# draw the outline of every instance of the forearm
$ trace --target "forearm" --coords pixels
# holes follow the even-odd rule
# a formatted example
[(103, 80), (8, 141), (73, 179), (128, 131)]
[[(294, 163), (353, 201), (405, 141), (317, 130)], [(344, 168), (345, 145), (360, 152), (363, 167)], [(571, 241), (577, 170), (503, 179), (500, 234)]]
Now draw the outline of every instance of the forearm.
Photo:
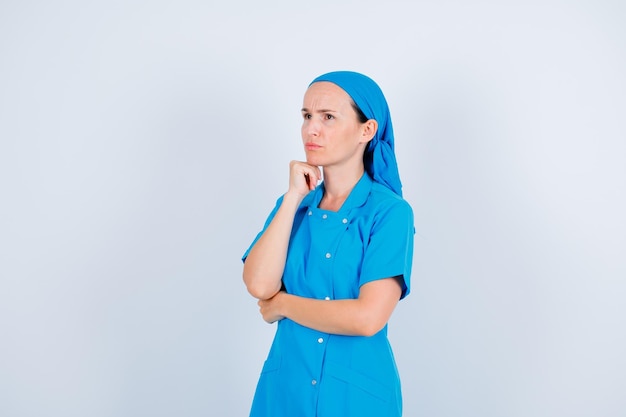
[(396, 278), (387, 278), (364, 284), (357, 299), (332, 300), (323, 300), (301, 297), (283, 292), (279, 292), (273, 299), (260, 302), (261, 312), (266, 320), (273, 321), (286, 317), (304, 326), (327, 333), (344, 335), (369, 336), (376, 334), (386, 325), (401, 296), (401, 286)]
[(281, 309), (286, 317), (296, 322), (301, 325), (326, 333), (356, 336), (367, 336), (376, 333), (372, 328), (371, 323), (374, 321), (368, 315), (366, 310), (359, 299), (333, 300), (322, 300), (300, 297), (289, 294), (285, 294), (281, 304)]
[(295, 194), (286, 193), (281, 205), (272, 221), (263, 234), (251, 249), (244, 263), (243, 274), (243, 279), (250, 294), (259, 299), (268, 299), (275, 295), (280, 289), (294, 217), (302, 197)]

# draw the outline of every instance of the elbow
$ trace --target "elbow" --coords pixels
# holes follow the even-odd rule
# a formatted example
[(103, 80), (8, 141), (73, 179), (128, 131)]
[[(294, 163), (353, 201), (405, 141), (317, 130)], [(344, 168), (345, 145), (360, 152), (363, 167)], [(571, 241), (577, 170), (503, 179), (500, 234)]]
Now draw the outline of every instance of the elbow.
[(383, 329), (385, 324), (380, 325), (379, 323), (372, 323), (362, 326), (359, 332), (361, 336), (370, 337), (375, 335)]
[(281, 289), (263, 283), (259, 280), (249, 276), (250, 275), (244, 273), (243, 278), (246, 288), (250, 295), (257, 299), (262, 300), (266, 300), (271, 298)]
[(386, 321), (380, 320), (379, 318), (367, 316), (361, 320), (357, 322), (354, 330), (355, 334), (359, 336), (370, 337), (375, 335), (381, 331), (386, 325)]
[(251, 285), (247, 285), (247, 289), (250, 295), (257, 299), (262, 300), (267, 300), (273, 297), (279, 290), (269, 289), (266, 287), (257, 286)]

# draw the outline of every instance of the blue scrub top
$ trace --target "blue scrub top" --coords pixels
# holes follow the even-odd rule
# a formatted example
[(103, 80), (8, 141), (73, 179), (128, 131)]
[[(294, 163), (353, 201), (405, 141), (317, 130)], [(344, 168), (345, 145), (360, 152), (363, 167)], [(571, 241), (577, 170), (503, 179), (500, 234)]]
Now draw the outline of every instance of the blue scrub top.
[[(374, 181), (365, 173), (337, 213), (318, 208), (324, 192), (323, 183), (305, 197), (295, 216), (283, 278), (284, 288), (288, 293), (311, 298), (326, 300), (358, 298), (360, 286), (371, 281), (392, 277), (401, 277), (403, 299), (409, 292), (413, 250), (414, 223), (412, 209), (406, 201), (383, 185)], [(387, 338), (387, 326), (374, 336), (368, 337), (327, 334), (300, 325), (287, 318), (278, 322), (277, 331), (258, 383), (250, 415), (252, 417), (332, 417), (402, 416), (402, 407), (400, 381), (390, 344)], [(263, 228), (249, 248), (254, 245), (272, 220), (282, 201), (281, 196)]]

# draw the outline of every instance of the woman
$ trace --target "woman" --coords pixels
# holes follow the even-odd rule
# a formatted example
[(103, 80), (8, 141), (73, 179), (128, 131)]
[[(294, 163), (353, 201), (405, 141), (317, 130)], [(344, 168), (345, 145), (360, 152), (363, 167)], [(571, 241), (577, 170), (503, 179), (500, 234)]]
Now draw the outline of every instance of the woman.
[(387, 323), (398, 301), (408, 294), (413, 248), (413, 214), (410, 206), (401, 196), (401, 187), (393, 147), (393, 133), (388, 107), (382, 92), (374, 81), (359, 73), (341, 71), (329, 73), (316, 78), (305, 93), (302, 110), (303, 122), (301, 131), (307, 162), (291, 161), (288, 191), (278, 200), (263, 229), (244, 255), (243, 279), (250, 294), (259, 299), (260, 312), (267, 322), (278, 322), (278, 328), (269, 354), (263, 368), (252, 405), (251, 416), (286, 417), (323, 416), (400, 416), (402, 412), (400, 382), (392, 351), (387, 338)]

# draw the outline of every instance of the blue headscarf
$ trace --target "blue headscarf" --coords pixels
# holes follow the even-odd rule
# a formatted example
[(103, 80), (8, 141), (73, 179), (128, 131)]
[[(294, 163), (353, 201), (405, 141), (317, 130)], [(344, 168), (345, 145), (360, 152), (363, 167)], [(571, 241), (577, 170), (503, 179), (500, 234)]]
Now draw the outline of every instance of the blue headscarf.
[(347, 71), (337, 71), (318, 76), (311, 84), (322, 81), (334, 83), (341, 88), (352, 98), (356, 105), (364, 114), (367, 118), (377, 120), (378, 128), (374, 137), (369, 143), (364, 155), (364, 164), (366, 170), (373, 180), (386, 186), (402, 197), (401, 184), (394, 149), (394, 142), (393, 129), (388, 105), (381, 89), (373, 80), (363, 74)]

